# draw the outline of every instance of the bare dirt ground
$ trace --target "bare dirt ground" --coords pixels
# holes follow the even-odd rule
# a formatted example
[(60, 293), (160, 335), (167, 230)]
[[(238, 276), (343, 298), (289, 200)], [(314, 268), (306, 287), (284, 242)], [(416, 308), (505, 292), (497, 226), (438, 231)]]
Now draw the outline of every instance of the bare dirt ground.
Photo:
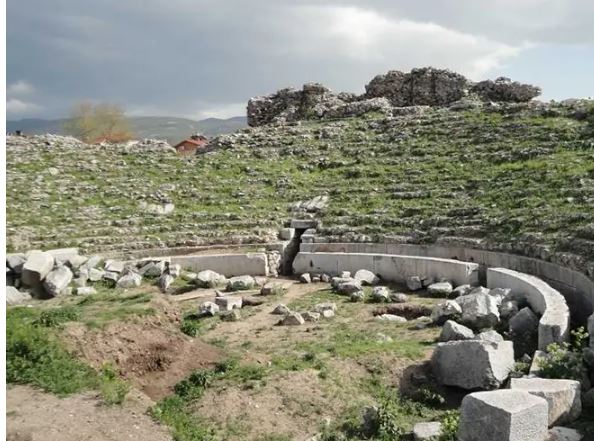
[[(173, 386), (196, 370), (212, 368), (216, 362), (234, 357), (242, 365), (261, 366), (266, 372), (265, 378), (257, 381), (238, 379), (219, 381), (209, 387), (192, 409), (197, 417), (212, 424), (225, 440), (307, 439), (328, 423), (337, 421), (350, 408), (360, 409), (374, 402), (373, 391), (369, 389), (370, 380), (380, 381), (383, 387), (399, 388), (401, 381), (408, 384), (416, 372), (421, 372), (430, 351), (430, 343), (436, 336), (435, 328), (415, 329), (414, 322), (400, 324), (375, 320), (374, 315), (382, 305), (350, 302), (348, 298), (331, 293), (327, 284), (303, 284), (287, 281), (288, 291), (282, 295), (257, 296), (264, 304), (243, 307), (240, 321), (227, 322), (216, 319), (194, 339), (180, 332), (180, 321), (184, 314), (196, 311), (201, 302), (214, 299), (214, 290), (194, 290), (183, 300), (177, 296), (164, 296), (154, 287), (143, 286), (137, 290), (153, 292), (149, 305), (156, 312), (152, 315), (115, 320), (97, 329), (78, 322), (67, 325), (63, 331), (64, 340), (73, 352), (96, 368), (107, 362), (112, 363), (122, 377), (132, 385), (143, 399), (128, 399), (122, 408), (101, 406), (98, 398), (92, 394), (77, 395), (62, 399), (22, 386), (12, 387), (8, 394), (8, 424), (11, 441), (39, 440), (113, 440), (140, 439), (147, 441), (170, 439), (167, 428), (161, 427), (146, 414), (147, 409), (157, 401), (173, 393)], [(311, 310), (314, 305), (326, 301), (336, 302), (338, 309), (335, 317), (299, 326), (276, 326), (282, 316), (270, 314), (277, 304), (282, 303), (299, 312)], [(410, 299), (419, 309), (435, 300), (415, 296)], [(244, 297), (255, 293), (235, 293)]]
[(167, 428), (161, 426), (152, 420), (145, 412), (147, 402), (128, 400), (123, 407), (102, 405), (94, 393), (78, 394), (63, 399), (27, 386), (12, 386), (7, 389), (7, 441), (121, 441), (125, 440), (168, 441), (172, 439)]

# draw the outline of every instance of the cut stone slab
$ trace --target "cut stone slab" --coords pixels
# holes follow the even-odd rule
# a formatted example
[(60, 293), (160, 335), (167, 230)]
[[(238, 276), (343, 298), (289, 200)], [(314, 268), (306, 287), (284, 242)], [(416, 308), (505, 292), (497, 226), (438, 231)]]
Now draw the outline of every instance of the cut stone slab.
[(62, 293), (64, 290), (70, 283), (72, 281), (73, 275), (72, 271), (66, 266), (62, 266), (50, 272), (43, 281), (43, 285), (46, 292), (50, 297), (54, 297)]
[(392, 322), (403, 323), (407, 322), (407, 318), (392, 314), (382, 314), (377, 316), (376, 315), (376, 320), (381, 321), (388, 321)]
[(548, 415), (549, 427), (569, 423), (575, 420), (580, 416), (582, 408), (581, 397), (581, 386), (578, 381), (562, 379), (520, 378), (515, 378), (511, 380), (511, 389), (522, 390), (543, 398), (548, 402)]
[(240, 276), (233, 277), (229, 279), (227, 285), (227, 289), (230, 291), (249, 290), (254, 288), (256, 286), (256, 282), (253, 277), (248, 275)]
[[(130, 273), (123, 276), (118, 279), (116, 285), (118, 288), (127, 289), (140, 286), (142, 281), (142, 275), (135, 273)], [(107, 275), (110, 272), (106, 272)]]
[(194, 280), (196, 285), (201, 288), (212, 288), (225, 286), (227, 284), (227, 280), (225, 276), (211, 270), (204, 270), (199, 272)]
[(219, 313), (220, 309), (218, 305), (215, 303), (207, 301), (207, 302), (202, 303), (199, 308), (199, 314), (202, 315), (207, 315), (214, 316)]
[(476, 340), (483, 341), (487, 341), (495, 343), (503, 342), (504, 340), (503, 336), (496, 331), (494, 330), (488, 330), (480, 333), (475, 336)]
[(546, 441), (586, 441), (583, 436), (580, 432), (574, 429), (565, 427), (552, 427), (548, 432), (547, 436)]
[(434, 441), (438, 440), (442, 433), (442, 424), (439, 422), (421, 422), (423, 423), (418, 423), (413, 426), (413, 437), (415, 441)]
[(105, 271), (94, 268), (89, 269), (89, 280), (94, 282), (102, 280), (105, 273)]
[(56, 249), (48, 250), (47, 252), (54, 257), (56, 261), (66, 262), (74, 257), (79, 255), (79, 251), (78, 248), (62, 248), (60, 249)]
[(6, 304), (11, 306), (24, 304), (32, 300), (32, 295), (26, 292), (22, 292), (12, 286), (6, 286)]
[(444, 323), (448, 320), (454, 317), (461, 315), (462, 311), (461, 307), (456, 301), (452, 300), (446, 300), (446, 301), (435, 306), (433, 309), (431, 316), (432, 319), (435, 324), (440, 325)]
[(50, 253), (39, 251), (32, 251), (27, 257), (27, 259), (23, 266), (21, 279), (23, 284), (34, 287), (40, 284), (53, 268), (54, 264), (54, 258)]
[(494, 297), (484, 293), (472, 294), (473, 293), (456, 298), (456, 302), (461, 306), (462, 314), (460, 322), (474, 329), (491, 328), (495, 326), (499, 321), (499, 313), (497, 301)]
[(438, 297), (447, 297), (452, 293), (453, 289), (452, 283), (447, 282), (440, 282), (438, 283), (433, 283), (427, 287), (427, 291), (430, 295)]
[(470, 340), (452, 341), (444, 343), (438, 343), (431, 358), (432, 369), (440, 384), (459, 387), (467, 390), (480, 389), (492, 389), (500, 387), (508, 377), (515, 365), (513, 346), (511, 341), (496, 343), (486, 341)]
[(355, 279), (360, 281), (362, 285), (375, 285), (379, 283), (380, 281), (379, 277), (372, 272), (368, 270), (364, 269), (360, 269), (355, 273), (354, 278)]
[(242, 298), (233, 296), (227, 296), (223, 297), (215, 297), (215, 303), (219, 306), (221, 310), (225, 311), (229, 311), (236, 308), (241, 310), (242, 304)]
[(280, 324), (284, 326), (290, 326), (301, 325), (305, 323), (305, 321), (303, 317), (297, 312), (292, 312), (288, 314), (281, 320)]
[(410, 291), (416, 291), (422, 289), (423, 287), (420, 277), (416, 276), (411, 276), (406, 279), (406, 283), (407, 287)]
[(78, 255), (74, 255), (68, 259), (66, 263), (68, 264), (70, 268), (74, 269), (78, 269), (86, 263), (88, 259), (87, 257)]
[(123, 271), (125, 267), (125, 262), (121, 261), (107, 260), (105, 263), (104, 269), (107, 271), (111, 272), (115, 272), (119, 273), (123, 272)]
[(462, 400), (460, 422), (458, 436), (458, 441), (543, 441), (547, 433), (547, 402), (542, 398), (530, 394), (524, 391), (507, 389), (487, 392), (476, 392), (468, 395)]
[(470, 329), (452, 320), (447, 320), (444, 324), (439, 337), (439, 342), (444, 342), (462, 340), (469, 340), (474, 338), (474, 332)]

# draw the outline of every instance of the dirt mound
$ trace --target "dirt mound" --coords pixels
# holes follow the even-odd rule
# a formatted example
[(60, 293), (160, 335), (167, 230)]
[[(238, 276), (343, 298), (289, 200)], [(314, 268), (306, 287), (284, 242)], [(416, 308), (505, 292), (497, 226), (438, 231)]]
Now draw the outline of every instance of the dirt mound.
[(151, 441), (168, 441), (172, 439), (167, 428), (160, 426), (147, 415), (143, 407), (130, 407), (125, 403), (123, 407), (102, 406), (99, 399), (92, 393), (80, 394), (62, 398), (42, 392), (27, 386), (8, 387), (6, 396), (7, 400), (7, 441), (79, 441), (83, 440), (104, 441), (136, 440)]
[(174, 385), (196, 369), (209, 368), (221, 358), (220, 350), (203, 342), (189, 338), (176, 329), (153, 319), (138, 323), (113, 323), (100, 330), (90, 330), (82, 326), (73, 326), (67, 330), (66, 337), (73, 351), (95, 367), (100, 367), (103, 363), (110, 362), (115, 366), (123, 378), (130, 381), (155, 401), (171, 393)]

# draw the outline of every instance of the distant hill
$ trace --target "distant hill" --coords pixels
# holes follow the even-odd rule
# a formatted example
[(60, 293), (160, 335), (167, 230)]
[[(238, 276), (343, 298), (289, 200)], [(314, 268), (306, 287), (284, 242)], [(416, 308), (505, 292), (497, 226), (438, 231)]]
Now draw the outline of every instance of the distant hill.
[[(226, 119), (210, 118), (198, 121), (183, 118), (169, 117), (147, 117), (129, 117), (130, 124), (137, 138), (151, 138), (164, 139), (173, 144), (197, 132), (209, 137), (232, 132), (247, 127), (246, 117), (239, 116)], [(67, 119), (48, 120), (44, 119), (24, 119), (16, 121), (7, 121), (7, 131), (12, 132), (19, 130), (26, 134), (43, 134), (47, 133), (58, 134), (64, 134), (63, 126)]]

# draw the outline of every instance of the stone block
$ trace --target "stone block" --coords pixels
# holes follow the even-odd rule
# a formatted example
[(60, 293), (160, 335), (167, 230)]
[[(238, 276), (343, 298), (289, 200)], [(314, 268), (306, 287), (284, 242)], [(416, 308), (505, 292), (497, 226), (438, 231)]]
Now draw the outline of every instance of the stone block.
[(458, 434), (458, 441), (544, 441), (547, 434), (548, 408), (546, 400), (523, 391), (506, 389), (494, 391), (470, 393), (462, 400), (460, 422)]
[(469, 340), (474, 338), (474, 334), (472, 330), (452, 320), (447, 320), (444, 324), (439, 337), (439, 342), (444, 342), (460, 340)]
[(62, 293), (65, 288), (69, 285), (72, 280), (73, 276), (72, 272), (69, 268), (65, 266), (61, 266), (54, 270), (49, 273), (43, 281), (43, 285), (46, 292), (50, 297), (54, 297)]
[(27, 259), (22, 268), (22, 280), (23, 284), (33, 287), (40, 285), (43, 280), (53, 268), (54, 264), (54, 258), (50, 253), (39, 251), (33, 251), (27, 255)]
[(459, 387), (467, 390), (480, 389), (492, 389), (500, 387), (507, 378), (514, 367), (514, 359), (513, 344), (510, 340), (498, 343), (474, 340), (466, 340), (464, 341), (452, 341), (444, 343), (438, 343), (431, 360), (432, 369), (440, 384)]
[(226, 296), (224, 297), (215, 297), (215, 303), (219, 306), (221, 310), (225, 311), (229, 311), (236, 308), (239, 309), (242, 307), (242, 297)]
[(518, 390), (522, 390), (543, 398), (548, 402), (549, 427), (551, 426), (560, 425), (571, 422), (578, 418), (581, 413), (581, 387), (578, 381), (562, 379), (522, 378), (515, 378), (511, 380), (511, 389)]

